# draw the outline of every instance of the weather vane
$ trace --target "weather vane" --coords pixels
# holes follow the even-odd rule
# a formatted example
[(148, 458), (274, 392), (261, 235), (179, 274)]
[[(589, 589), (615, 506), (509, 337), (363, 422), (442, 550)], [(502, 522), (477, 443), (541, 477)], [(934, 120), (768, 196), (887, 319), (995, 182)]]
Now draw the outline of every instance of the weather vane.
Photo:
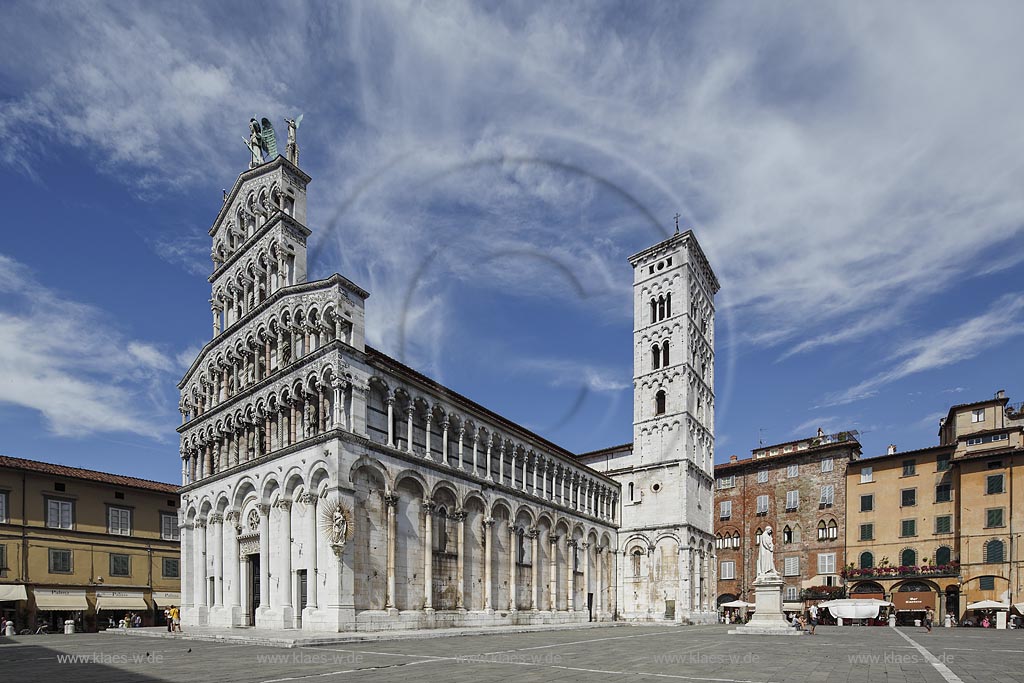
[(675, 223), (675, 231), (678, 235), (679, 231), (679, 219), (681, 216), (678, 212), (674, 215)]

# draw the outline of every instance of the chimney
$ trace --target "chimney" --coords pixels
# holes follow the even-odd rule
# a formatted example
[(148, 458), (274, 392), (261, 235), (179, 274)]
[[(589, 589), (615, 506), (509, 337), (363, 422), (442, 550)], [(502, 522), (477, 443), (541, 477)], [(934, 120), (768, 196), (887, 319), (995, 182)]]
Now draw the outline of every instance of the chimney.
[(731, 455), (729, 461), (731, 463), (737, 462), (738, 460), (738, 456), (736, 455)]
[(995, 398), (998, 399), (1004, 399), (1006, 395), (1005, 390), (1001, 389), (995, 393)]
[(895, 444), (890, 444), (887, 449), (887, 455), (891, 455), (896, 453), (897, 452), (897, 448)]

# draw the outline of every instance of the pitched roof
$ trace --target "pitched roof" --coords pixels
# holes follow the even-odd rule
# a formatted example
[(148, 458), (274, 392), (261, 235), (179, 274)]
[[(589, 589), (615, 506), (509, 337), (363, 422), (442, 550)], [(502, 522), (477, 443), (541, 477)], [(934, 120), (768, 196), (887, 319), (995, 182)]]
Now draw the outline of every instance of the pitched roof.
[(176, 494), (179, 487), (175, 485), (122, 475), (107, 473), (91, 470), (0, 455), (0, 468), (6, 468), (24, 471), (36, 472), (60, 477), (86, 480), (114, 485)]

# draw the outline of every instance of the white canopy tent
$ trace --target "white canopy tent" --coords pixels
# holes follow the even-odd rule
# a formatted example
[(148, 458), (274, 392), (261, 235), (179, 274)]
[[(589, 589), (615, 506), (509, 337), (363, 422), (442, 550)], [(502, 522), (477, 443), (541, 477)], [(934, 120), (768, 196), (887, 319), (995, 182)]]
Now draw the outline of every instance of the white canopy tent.
[(743, 608), (752, 609), (755, 607), (755, 603), (751, 603), (740, 600), (736, 600), (729, 602), (720, 604), (720, 607), (725, 608)]
[(881, 608), (893, 606), (891, 602), (870, 598), (865, 599), (840, 599), (825, 601), (817, 603), (818, 608), (827, 608), (831, 614), (837, 618), (846, 619), (872, 619), (878, 617)]
[(983, 600), (977, 602), (968, 604), (966, 608), (968, 610), (1008, 610), (1010, 605), (992, 600)]

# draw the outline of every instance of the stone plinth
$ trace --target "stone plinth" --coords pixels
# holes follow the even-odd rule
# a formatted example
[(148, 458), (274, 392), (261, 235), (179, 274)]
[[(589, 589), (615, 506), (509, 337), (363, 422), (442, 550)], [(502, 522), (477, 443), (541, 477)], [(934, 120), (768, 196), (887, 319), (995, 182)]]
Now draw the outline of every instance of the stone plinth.
[(782, 593), (785, 582), (777, 573), (759, 576), (753, 584), (755, 588), (755, 610), (754, 615), (746, 625), (741, 625), (729, 631), (730, 634), (761, 635), (775, 635), (796, 636), (803, 635), (804, 631), (794, 628), (787, 622), (782, 610)]

